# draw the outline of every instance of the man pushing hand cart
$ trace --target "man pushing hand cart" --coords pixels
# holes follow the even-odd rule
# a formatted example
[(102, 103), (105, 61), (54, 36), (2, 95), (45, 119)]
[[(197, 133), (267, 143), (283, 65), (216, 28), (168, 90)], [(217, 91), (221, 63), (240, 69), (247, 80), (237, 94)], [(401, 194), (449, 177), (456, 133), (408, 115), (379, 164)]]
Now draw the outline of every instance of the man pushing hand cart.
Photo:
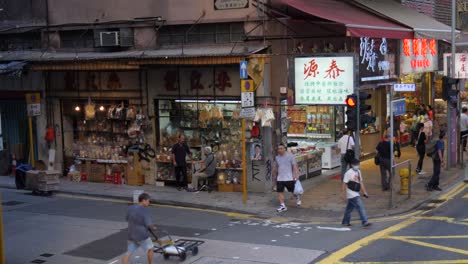
[(148, 264), (151, 264), (153, 259), (153, 249), (154, 245), (150, 237), (150, 232), (153, 232), (156, 228), (152, 223), (149, 213), (147, 209), (150, 203), (150, 196), (146, 193), (141, 193), (138, 198), (138, 204), (131, 205), (128, 209), (126, 219), (128, 223), (128, 243), (127, 252), (124, 257), (122, 263), (127, 264), (131, 255), (141, 247), (147, 254)]

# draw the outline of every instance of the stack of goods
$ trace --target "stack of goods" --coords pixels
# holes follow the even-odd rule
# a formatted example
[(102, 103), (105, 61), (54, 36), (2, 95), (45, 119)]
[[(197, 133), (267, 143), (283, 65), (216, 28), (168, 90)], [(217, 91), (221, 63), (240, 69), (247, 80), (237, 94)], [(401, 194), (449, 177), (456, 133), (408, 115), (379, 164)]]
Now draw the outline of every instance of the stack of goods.
[(58, 189), (60, 173), (59, 171), (45, 171), (31, 170), (26, 173), (26, 189), (35, 191), (44, 192), (57, 191)]

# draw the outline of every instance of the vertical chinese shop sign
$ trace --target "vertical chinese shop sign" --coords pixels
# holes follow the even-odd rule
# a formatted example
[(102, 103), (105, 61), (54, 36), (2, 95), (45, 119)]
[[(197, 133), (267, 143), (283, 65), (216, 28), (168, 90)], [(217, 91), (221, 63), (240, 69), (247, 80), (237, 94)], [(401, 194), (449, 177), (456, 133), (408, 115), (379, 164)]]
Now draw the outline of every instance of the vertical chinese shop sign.
[(343, 105), (347, 95), (353, 93), (354, 87), (354, 57), (350, 56), (339, 56), (337, 57), (301, 57), (295, 58), (295, 103), (309, 105)]

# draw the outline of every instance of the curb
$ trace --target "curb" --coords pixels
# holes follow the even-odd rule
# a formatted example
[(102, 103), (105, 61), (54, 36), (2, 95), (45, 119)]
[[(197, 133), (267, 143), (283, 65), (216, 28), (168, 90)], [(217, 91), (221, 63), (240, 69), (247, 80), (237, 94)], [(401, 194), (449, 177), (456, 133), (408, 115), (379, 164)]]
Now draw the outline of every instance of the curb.
[[(151, 199), (151, 202), (156, 205), (188, 208), (215, 211), (222, 213), (226, 213), (241, 214), (261, 219), (278, 218), (278, 217), (286, 219), (289, 221), (300, 223), (309, 222), (319, 222), (336, 221), (337, 217), (321, 217), (306, 219), (308, 220), (292, 217), (283, 216), (275, 214), (268, 215), (262, 214), (256, 214), (251, 212), (215, 206), (182, 202), (177, 202), (169, 200), (159, 200)], [(425, 199), (417, 203), (413, 206), (411, 208), (386, 214), (369, 215), (368, 218), (372, 219), (388, 217), (393, 217), (405, 214), (415, 210), (419, 207), (431, 200), (453, 189), (458, 184), (464, 180), (461, 178), (446, 186), (444, 192), (434, 193)], [(133, 202), (133, 197), (126, 197), (114, 195), (99, 194), (71, 191), (59, 191), (57, 193), (99, 198), (111, 199), (124, 201)], [(6, 184), (0, 184), (0, 188), (18, 190), (14, 186)]]

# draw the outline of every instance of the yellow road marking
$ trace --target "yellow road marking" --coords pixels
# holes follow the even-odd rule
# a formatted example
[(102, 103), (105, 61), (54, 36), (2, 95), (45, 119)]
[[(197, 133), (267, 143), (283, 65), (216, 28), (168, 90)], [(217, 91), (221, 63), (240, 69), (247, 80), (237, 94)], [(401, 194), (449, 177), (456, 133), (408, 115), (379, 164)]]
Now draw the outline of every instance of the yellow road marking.
[(468, 223), (457, 221), (453, 218), (441, 216), (432, 216), (428, 217), (418, 216), (420, 217), (415, 217), (422, 220), (425, 220), (442, 221), (449, 223), (454, 224), (464, 225), (468, 225)]
[(363, 238), (333, 253), (329, 256), (317, 263), (320, 264), (343, 263), (339, 261), (343, 259), (347, 256), (367, 245), (373, 242), (391, 234), (402, 229), (415, 223), (420, 220), (414, 218), (410, 218), (400, 223), (378, 232), (371, 235)]
[(465, 194), (463, 197), (463, 198), (468, 199), (468, 194)]
[[(439, 220), (437, 219), (432, 219), (429, 217), (412, 217), (407, 219), (402, 222), (383, 230), (361, 239), (331, 254), (327, 257), (320, 261), (319, 264), (328, 264), (335, 263), (337, 264), (348, 263), (341, 261), (346, 257), (373, 242), (383, 238), (388, 237), (393, 233), (409, 226), (423, 219)], [(437, 207), (441, 206), (464, 190), (468, 185), (462, 182), (453, 188), (448, 192), (440, 196), (439, 199), (444, 199), (446, 201), (436, 206)], [(468, 263), (468, 262), (445, 262), (448, 263)], [(451, 220), (445, 216), (444, 221), (449, 221)], [(401, 262), (404, 263), (418, 263), (418, 262)], [(430, 263), (427, 261), (419, 262), (420, 263)], [(444, 263), (439, 261), (438, 261), (432, 263)], [(378, 262), (366, 262), (369, 263), (380, 263)], [(399, 263), (397, 262), (386, 262), (389, 263)]]
[(395, 236), (391, 236), (387, 238), (391, 239), (396, 240), (404, 242), (421, 246), (426, 247), (442, 250), (460, 254), (468, 255), (468, 250), (465, 250), (439, 245), (434, 244), (420, 241), (416, 240), (408, 239), (400, 237)]
[(468, 239), (468, 235), (458, 235), (460, 236), (455, 235), (453, 236), (389, 236), (385, 238), (392, 238), (397, 237), (395, 238), (413, 239)]
[(418, 261), (398, 262), (339, 262), (342, 264), (464, 264), (468, 263), (468, 260), (466, 259), (462, 260), (445, 260), (425, 261)]

